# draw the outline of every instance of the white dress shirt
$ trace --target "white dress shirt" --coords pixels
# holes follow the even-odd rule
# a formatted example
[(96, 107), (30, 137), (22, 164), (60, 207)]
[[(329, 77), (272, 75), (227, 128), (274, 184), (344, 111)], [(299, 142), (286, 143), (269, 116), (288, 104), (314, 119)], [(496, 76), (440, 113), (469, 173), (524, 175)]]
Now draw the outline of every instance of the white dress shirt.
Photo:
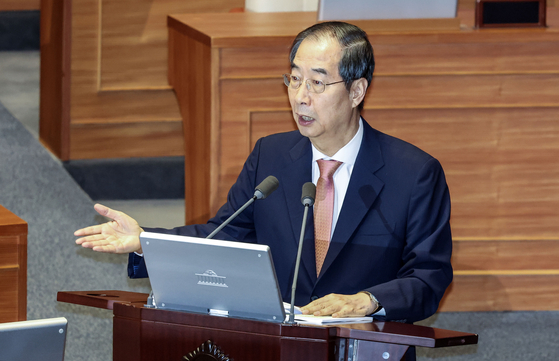
[(312, 161), (312, 182), (316, 185), (320, 175), (320, 173), (317, 160), (322, 159), (330, 160), (331, 159), (339, 161), (344, 163), (335, 171), (333, 178), (335, 191), (331, 238), (334, 232), (347, 190), (351, 176), (352, 171), (363, 139), (363, 125), (361, 117), (359, 123), (359, 127), (357, 132), (350, 142), (349, 142), (330, 158), (316, 149), (314, 145), (312, 145), (313, 156)]
[[(349, 184), (354, 165), (362, 143), (363, 137), (363, 121), (361, 117), (359, 123), (359, 127), (357, 132), (350, 142), (349, 142), (330, 158), (319, 151), (312, 145), (313, 158), (312, 159), (312, 182), (316, 185), (320, 175), (317, 160), (322, 159), (330, 160), (331, 159), (344, 162), (336, 171), (333, 176), (335, 192), (331, 237), (333, 235), (337, 222)], [(383, 307), (374, 314), (384, 316), (387, 313)]]

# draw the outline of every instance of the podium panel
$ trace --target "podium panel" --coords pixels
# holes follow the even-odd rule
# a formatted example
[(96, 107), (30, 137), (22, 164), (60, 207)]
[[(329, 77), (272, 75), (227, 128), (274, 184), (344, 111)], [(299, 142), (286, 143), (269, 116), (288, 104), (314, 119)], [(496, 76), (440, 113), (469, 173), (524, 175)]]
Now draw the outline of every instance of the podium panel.
[(0, 322), (9, 322), (22, 321), (26, 320), (27, 310), (27, 238), (28, 228), (27, 223), (0, 205), (0, 281)]
[(148, 295), (121, 291), (58, 292), (58, 301), (108, 309), (113, 309), (113, 361), (152, 361), (183, 360), (192, 361), (211, 360), (227, 361), (233, 359), (239, 361), (294, 361), (323, 360), (328, 361), (373, 360), (400, 360), (410, 346), (439, 347), (473, 344), (477, 343), (478, 336), (474, 334), (392, 322), (378, 322), (330, 326), (297, 325), (283, 324), (156, 309), (144, 307)]

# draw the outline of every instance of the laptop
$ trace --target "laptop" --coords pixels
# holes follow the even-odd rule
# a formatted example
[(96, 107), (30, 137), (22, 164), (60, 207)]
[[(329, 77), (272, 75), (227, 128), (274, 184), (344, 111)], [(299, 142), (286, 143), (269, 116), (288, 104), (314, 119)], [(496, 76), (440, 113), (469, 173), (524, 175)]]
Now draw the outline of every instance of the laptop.
[(58, 318), (53, 318), (37, 320), (4, 323), (0, 323), (0, 361), (27, 361), (31, 360), (52, 361), (62, 361), (64, 358), (65, 345), (67, 329), (67, 320), (63, 317)]
[(457, 14), (457, 0), (320, 0), (318, 11), (318, 21), (333, 20), (361, 20), (384, 19), (404, 19), (435, 18), (455, 18)]
[(152, 305), (157, 308), (273, 322), (285, 322), (285, 312), (269, 246), (264, 245), (208, 239), (192, 237), (143, 232), (140, 237), (153, 294)]

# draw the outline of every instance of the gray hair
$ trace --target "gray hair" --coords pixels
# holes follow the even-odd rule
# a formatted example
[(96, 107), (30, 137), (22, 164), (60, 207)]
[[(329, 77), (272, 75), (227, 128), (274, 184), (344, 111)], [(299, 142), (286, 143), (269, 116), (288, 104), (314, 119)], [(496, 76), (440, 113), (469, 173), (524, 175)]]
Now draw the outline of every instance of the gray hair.
[[(290, 52), (290, 61), (292, 68), (295, 56), (301, 43), (307, 38), (318, 40), (328, 37), (336, 39), (343, 49), (343, 53), (338, 68), (347, 90), (349, 91), (354, 80), (365, 78), (370, 86), (374, 70), (375, 65), (372, 45), (371, 45), (365, 32), (357, 26), (343, 22), (334, 21), (330, 22), (325, 22), (316, 24), (304, 30), (296, 36), (292, 44)], [(358, 110), (363, 110), (364, 101), (359, 104)]]

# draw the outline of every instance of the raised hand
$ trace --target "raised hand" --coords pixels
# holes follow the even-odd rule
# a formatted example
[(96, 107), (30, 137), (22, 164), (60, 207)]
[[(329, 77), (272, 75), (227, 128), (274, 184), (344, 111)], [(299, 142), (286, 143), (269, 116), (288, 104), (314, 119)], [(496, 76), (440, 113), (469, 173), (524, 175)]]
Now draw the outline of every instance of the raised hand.
[(113, 220), (106, 223), (80, 229), (74, 232), (75, 236), (81, 237), (76, 240), (76, 244), (80, 245), (85, 248), (89, 248), (96, 252), (119, 253), (142, 252), (139, 236), (143, 231), (135, 219), (122, 212), (114, 210), (100, 204), (95, 204), (94, 208), (99, 214)]

